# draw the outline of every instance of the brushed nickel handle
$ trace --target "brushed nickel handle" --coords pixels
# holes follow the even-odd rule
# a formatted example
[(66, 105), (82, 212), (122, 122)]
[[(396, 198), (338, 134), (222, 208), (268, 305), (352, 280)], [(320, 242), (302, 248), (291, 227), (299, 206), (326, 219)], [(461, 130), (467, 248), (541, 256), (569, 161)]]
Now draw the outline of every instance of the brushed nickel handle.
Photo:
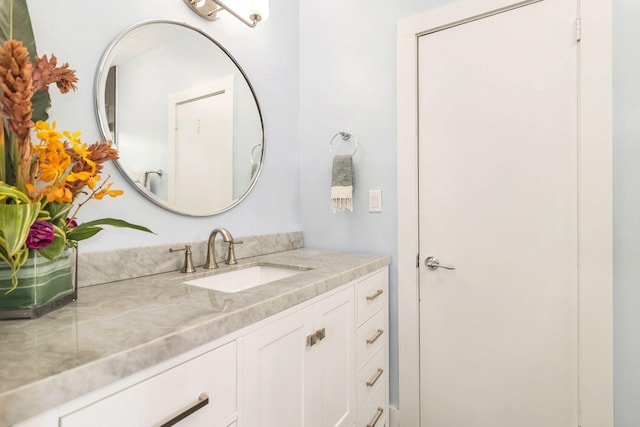
[(202, 393), (198, 398), (198, 402), (194, 405), (190, 407), (175, 417), (161, 425), (161, 427), (169, 427), (174, 425), (191, 415), (205, 406), (209, 404), (209, 398), (206, 393)]
[(383, 369), (379, 368), (378, 368), (376, 373), (374, 377), (370, 380), (366, 382), (367, 387), (373, 387), (380, 378), (384, 372)]
[(379, 297), (379, 296), (383, 294), (383, 289), (378, 289), (374, 294), (366, 297), (367, 302), (368, 301), (372, 301)]
[(378, 329), (375, 336), (366, 340), (367, 344), (372, 344), (376, 342), (383, 334), (385, 332), (381, 329)]
[(384, 409), (380, 407), (378, 407), (377, 410), (377, 412), (375, 416), (371, 421), (366, 427), (375, 427), (378, 422), (382, 416), (384, 412)]
[(432, 256), (425, 258), (425, 266), (429, 268), (431, 270), (435, 270), (439, 268), (442, 268), (448, 270), (454, 270), (457, 268), (456, 267), (452, 265), (440, 264), (440, 263), (439, 259), (433, 256)]
[(315, 332), (312, 334), (307, 336), (307, 346), (311, 347), (317, 343), (318, 339)]
[(170, 248), (168, 252), (174, 252), (185, 251), (185, 259), (183, 267), (180, 271), (183, 273), (192, 273), (196, 271), (193, 264), (191, 246), (186, 244), (184, 248)]
[(323, 340), (326, 336), (326, 332), (325, 328), (323, 328), (316, 331), (315, 335), (318, 341), (319, 341)]

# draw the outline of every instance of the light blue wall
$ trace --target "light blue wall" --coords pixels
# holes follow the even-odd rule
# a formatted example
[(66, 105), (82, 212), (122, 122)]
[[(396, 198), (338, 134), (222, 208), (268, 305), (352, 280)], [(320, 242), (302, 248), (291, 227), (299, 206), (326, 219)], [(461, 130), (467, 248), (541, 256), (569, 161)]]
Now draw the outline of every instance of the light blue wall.
[(613, 60), (614, 82), (613, 94), (614, 116), (614, 302), (614, 385), (615, 427), (637, 427), (640, 423), (640, 318), (640, 111), (640, 34), (637, 29), (640, 18), (640, 3), (636, 0), (614, 0), (614, 33), (614, 56)]
[[(390, 400), (396, 406), (398, 401), (397, 283), (396, 146), (396, 38), (397, 20), (425, 10), (451, 2), (450, 0), (400, 0), (392, 2), (378, 3), (365, 0), (326, 0), (321, 2), (307, 1), (301, 2), (300, 104), (301, 130), (300, 134), (302, 181), (302, 215), (306, 245), (352, 251), (368, 251), (393, 255), (390, 278), (390, 384)], [(349, 128), (358, 139), (360, 147), (355, 158), (354, 212), (333, 214), (329, 208), (329, 194), (332, 159), (328, 150), (330, 138), (342, 128)], [(383, 213), (368, 213), (368, 189), (381, 189), (383, 196)]]
[[(81, 215), (86, 218), (113, 216), (144, 224), (158, 232), (156, 237), (123, 230), (110, 230), (82, 245), (83, 250), (91, 251), (204, 239), (213, 227), (224, 226), (239, 236), (304, 229), (306, 246), (385, 253), (394, 256), (391, 272), (391, 402), (398, 403), (397, 375), (396, 168), (396, 20), (452, 1), (448, 0), (401, 0), (379, 4), (363, 0), (321, 2), (286, 0), (271, 0), (271, 18), (253, 31), (227, 17), (213, 24), (196, 17), (181, 0), (155, 3), (113, 0), (103, 2), (28, 0), (40, 53), (53, 53), (79, 71), (79, 91), (59, 97), (54, 90), (52, 115), (63, 129), (81, 130), (89, 143), (99, 137), (93, 110), (93, 78), (102, 50), (118, 32), (141, 20), (159, 18), (179, 20), (200, 27), (222, 43), (234, 54), (253, 82), (265, 116), (267, 136), (267, 159), (261, 180), (247, 200), (230, 212), (210, 218), (190, 218), (172, 214), (154, 206), (130, 189), (114, 168), (108, 169), (119, 187), (129, 190), (122, 198), (88, 204)], [(635, 0), (614, 0), (614, 153), (615, 397), (617, 427), (635, 427), (640, 424), (640, 406), (636, 403), (640, 394), (640, 281), (640, 226), (639, 168), (635, 164), (640, 158), (640, 36), (635, 34), (640, 17), (640, 3)], [(329, 206), (331, 158), (328, 152), (329, 139), (341, 128), (351, 128), (362, 146), (355, 159), (356, 175), (355, 209), (353, 213), (330, 214)], [(383, 189), (383, 214), (367, 213), (367, 189)]]
[(27, 0), (40, 55), (53, 53), (76, 70), (80, 81), (78, 91), (63, 95), (52, 89), (53, 106), (50, 112), (58, 124), (57, 128), (82, 131), (85, 142), (91, 143), (100, 138), (93, 106), (94, 75), (104, 49), (117, 34), (139, 21), (151, 19), (170, 19), (188, 23), (204, 30), (228, 49), (243, 67), (253, 84), (263, 110), (267, 137), (266, 160), (259, 182), (245, 201), (231, 211), (214, 217), (194, 218), (173, 214), (153, 205), (128, 186), (114, 166), (107, 166), (105, 174), (111, 174), (115, 182), (114, 186), (126, 190), (121, 198), (90, 202), (81, 211), (81, 218), (117, 217), (145, 225), (157, 232), (155, 236), (128, 230), (110, 229), (81, 244), (81, 250), (90, 251), (204, 240), (212, 229), (219, 226), (226, 227), (236, 236), (301, 230), (298, 127), (299, 93), (299, 49), (298, 2), (291, 0), (271, 0), (271, 18), (257, 29), (251, 29), (228, 15), (215, 22), (209, 22), (195, 15), (182, 0), (156, 1), (113, 0), (89, 3), (82, 0), (67, 0), (60, 2), (45, 0)]

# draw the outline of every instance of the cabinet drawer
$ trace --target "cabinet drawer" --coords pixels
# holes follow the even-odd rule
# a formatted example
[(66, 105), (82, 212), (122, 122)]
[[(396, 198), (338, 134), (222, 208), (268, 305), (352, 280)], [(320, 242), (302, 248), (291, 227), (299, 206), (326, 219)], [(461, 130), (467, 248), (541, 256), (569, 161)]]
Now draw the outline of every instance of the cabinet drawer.
[(388, 424), (388, 418), (387, 383), (383, 382), (375, 392), (371, 401), (366, 405), (365, 409), (358, 413), (358, 419), (356, 423), (356, 427), (386, 427)]
[(387, 305), (388, 295), (388, 282), (386, 270), (381, 270), (373, 275), (357, 283), (356, 287), (357, 293), (357, 326), (361, 325), (379, 310)]
[(386, 307), (377, 313), (357, 330), (357, 341), (356, 345), (357, 357), (357, 367), (360, 368), (377, 350), (386, 345), (388, 341), (388, 325)]
[[(214, 426), (233, 418), (237, 409), (236, 376), (236, 343), (232, 342), (183, 363), (80, 409), (61, 417), (60, 427), (136, 426), (148, 426), (161, 425), (198, 404), (204, 405), (185, 419), (184, 423), (190, 426)], [(209, 402), (204, 406), (205, 397)]]
[(362, 411), (369, 400), (380, 387), (383, 383), (387, 384), (388, 372), (388, 360), (387, 355), (388, 351), (386, 345), (378, 350), (372, 358), (368, 360), (364, 366), (358, 371), (356, 381), (357, 403), (358, 412)]

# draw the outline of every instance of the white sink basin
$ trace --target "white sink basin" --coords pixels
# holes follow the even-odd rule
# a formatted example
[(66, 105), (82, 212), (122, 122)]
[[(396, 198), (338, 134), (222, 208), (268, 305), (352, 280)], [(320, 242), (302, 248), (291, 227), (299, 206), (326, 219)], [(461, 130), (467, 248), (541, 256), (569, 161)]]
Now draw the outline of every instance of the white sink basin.
[(266, 265), (258, 265), (245, 268), (216, 274), (201, 278), (183, 282), (184, 284), (202, 287), (207, 289), (230, 293), (238, 292), (278, 280), (301, 273), (300, 269)]

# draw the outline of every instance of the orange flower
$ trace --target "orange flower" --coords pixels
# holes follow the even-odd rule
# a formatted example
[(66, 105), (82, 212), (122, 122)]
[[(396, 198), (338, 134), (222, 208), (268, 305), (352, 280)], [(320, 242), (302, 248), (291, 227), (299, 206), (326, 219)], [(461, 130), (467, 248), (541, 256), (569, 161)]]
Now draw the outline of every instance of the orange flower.
[(70, 190), (66, 188), (64, 184), (60, 184), (52, 187), (48, 187), (48, 192), (46, 196), (47, 201), (51, 202), (64, 203), (72, 203), (72, 194)]
[(34, 185), (30, 183), (26, 183), (25, 186), (28, 193), (28, 195), (32, 202), (39, 202), (42, 197), (42, 191), (38, 190)]
[(81, 171), (83, 172), (71, 173), (69, 174), (66, 179), (69, 182), (82, 181), (86, 181), (90, 179), (91, 177), (91, 173), (87, 171)]
[(97, 183), (100, 181), (101, 177), (100, 175), (92, 175), (92, 173), (88, 171), (82, 171), (80, 172), (70, 173), (65, 180), (68, 182), (75, 182), (79, 181), (84, 184), (85, 184), (92, 190), (94, 190)]
[(112, 183), (109, 183), (106, 188), (103, 189), (96, 192), (93, 196), (94, 199), (100, 200), (106, 195), (110, 196), (111, 197), (116, 197), (122, 195), (124, 192), (121, 190), (111, 190)]

